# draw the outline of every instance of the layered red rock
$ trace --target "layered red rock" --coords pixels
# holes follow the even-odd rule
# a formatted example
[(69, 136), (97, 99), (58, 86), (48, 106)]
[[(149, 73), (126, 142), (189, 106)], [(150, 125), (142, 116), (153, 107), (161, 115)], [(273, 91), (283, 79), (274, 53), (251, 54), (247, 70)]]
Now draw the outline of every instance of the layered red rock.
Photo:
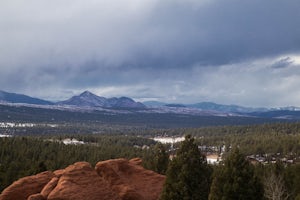
[(33, 176), (30, 176), (22, 178), (15, 182), (4, 190), (3, 191), (0, 196), (0, 200), (27, 200), (28, 197), (33, 194), (39, 193), (48, 182), (55, 176), (54, 173), (50, 172), (51, 171), (46, 171)]
[(141, 164), (141, 160), (135, 159), (129, 161), (125, 159), (116, 159), (97, 163), (96, 168), (97, 173), (107, 181), (114, 192), (118, 193), (121, 198), (125, 200), (141, 200), (139, 199), (148, 200), (155, 200), (159, 199), (160, 194), (162, 190), (165, 177), (154, 172), (149, 170), (146, 170), (141, 166), (137, 164)]
[(50, 200), (65, 200), (78, 199), (97, 200), (101, 199), (120, 200), (117, 194), (113, 193), (109, 186), (96, 172), (89, 163), (84, 162), (80, 162), (70, 166), (66, 168), (62, 175), (59, 179), (56, 186), (50, 193), (47, 199)]
[(36, 175), (23, 178), (15, 182), (10, 186), (4, 190), (0, 196), (0, 200), (74, 200), (72, 199), (81, 200), (158, 200), (161, 193), (165, 177), (154, 172), (143, 168), (140, 159), (134, 159), (129, 161), (125, 159), (117, 159), (100, 162), (98, 162), (94, 170), (88, 162), (79, 162), (69, 166), (65, 169), (53, 172), (44, 172)]

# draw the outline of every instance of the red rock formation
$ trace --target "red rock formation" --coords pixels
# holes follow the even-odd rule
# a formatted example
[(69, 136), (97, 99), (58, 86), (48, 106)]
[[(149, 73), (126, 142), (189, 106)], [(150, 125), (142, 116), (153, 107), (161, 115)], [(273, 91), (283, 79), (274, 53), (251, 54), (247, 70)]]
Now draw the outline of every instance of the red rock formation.
[(135, 200), (133, 199), (140, 200), (140, 199), (147, 200), (157, 200), (162, 190), (163, 184), (166, 176), (161, 175), (149, 170), (145, 170), (142, 166), (138, 165), (142, 163), (140, 159), (133, 159), (129, 161), (125, 159), (116, 159), (114, 160), (110, 160), (97, 163), (95, 168), (96, 168), (97, 173), (107, 181), (114, 192), (118, 193), (121, 198), (125, 200)]
[(44, 198), (48, 198), (49, 195), (52, 190), (54, 190), (55, 186), (56, 187), (59, 180), (59, 178), (58, 177), (54, 177), (54, 179), (53, 177), (49, 183), (48, 181), (48, 183), (43, 189), (41, 192), (41, 194)]
[(28, 197), (33, 194), (39, 193), (43, 188), (54, 176), (55, 175), (51, 172), (47, 171), (46, 172), (40, 173), (36, 175), (22, 178), (15, 182), (4, 190), (0, 196), (0, 200), (27, 200)]
[(45, 199), (42, 194), (38, 193), (39, 194), (34, 194), (29, 196), (27, 199), (28, 200), (45, 200)]
[(97, 200), (102, 199), (119, 200), (118, 195), (113, 193), (111, 189), (109, 188), (107, 183), (99, 176), (97, 175), (96, 171), (92, 168), (90, 164), (85, 162), (79, 162), (66, 168), (62, 175), (59, 179), (56, 186), (50, 193), (47, 199), (50, 200), (65, 200), (78, 199)]
[(23, 178), (15, 182), (10, 186), (4, 190), (0, 196), (0, 200), (85, 200), (157, 200), (162, 190), (165, 177), (152, 171), (146, 170), (141, 166), (141, 159), (134, 159), (129, 161), (124, 159), (117, 159), (100, 162), (98, 162), (94, 170), (89, 163), (83, 162), (79, 162), (72, 165), (63, 170), (58, 170), (53, 173), (51, 172), (46, 172), (33, 176)]

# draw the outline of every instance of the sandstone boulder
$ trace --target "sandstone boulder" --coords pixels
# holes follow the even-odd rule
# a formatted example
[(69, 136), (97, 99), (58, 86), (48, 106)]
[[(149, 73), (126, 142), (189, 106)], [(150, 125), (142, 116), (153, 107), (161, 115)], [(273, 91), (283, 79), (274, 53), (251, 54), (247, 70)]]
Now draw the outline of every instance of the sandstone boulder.
[(133, 159), (129, 161), (125, 159), (115, 159), (106, 161), (98, 162), (94, 169), (88, 162), (78, 162), (64, 169), (53, 172), (44, 172), (36, 175), (23, 178), (15, 182), (3, 191), (0, 196), (0, 200), (158, 200), (166, 177), (149, 170), (144, 169), (141, 165), (142, 161), (139, 159)]
[(48, 182), (46, 186), (45, 186), (41, 192), (41, 194), (44, 198), (48, 198), (49, 195), (52, 190), (54, 190), (54, 189), (57, 185), (59, 178), (57, 177), (53, 177), (55, 178), (52, 178), (50, 182)]
[(162, 191), (163, 185), (165, 180), (165, 176), (161, 175), (149, 170), (145, 170), (141, 165), (141, 159), (134, 159), (129, 161), (125, 159), (115, 159), (97, 163), (95, 168), (96, 168), (97, 173), (107, 181), (114, 192), (118, 193), (122, 199), (139, 200), (141, 199), (146, 200), (155, 200), (159, 199), (160, 194)]
[(42, 194), (38, 193), (39, 194), (34, 194), (29, 196), (27, 199), (28, 200), (45, 200), (45, 199)]
[(101, 200), (99, 199), (108, 200), (117, 200), (119, 199), (118, 195), (112, 192), (108, 185), (96, 172), (89, 163), (83, 162), (79, 162), (66, 168), (61, 176), (58, 181), (56, 187), (52, 190), (48, 196), (47, 200), (70, 200), (74, 199), (79, 200), (83, 199), (90, 200)]
[(0, 200), (27, 200), (27, 199), (30, 195), (40, 193), (40, 192), (47, 183), (55, 176), (52, 172), (48, 171), (40, 173), (39, 174), (22, 178), (15, 182), (4, 190), (3, 191), (0, 196)]

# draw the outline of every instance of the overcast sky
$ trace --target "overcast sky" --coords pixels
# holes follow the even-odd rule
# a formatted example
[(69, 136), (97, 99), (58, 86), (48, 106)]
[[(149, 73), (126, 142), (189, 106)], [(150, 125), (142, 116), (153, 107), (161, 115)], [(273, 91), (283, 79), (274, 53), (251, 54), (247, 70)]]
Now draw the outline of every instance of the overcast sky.
[(263, 106), (269, 107), (293, 105), (300, 107), (300, 0), (147, 0), (1, 0), (0, 8), (0, 90), (25, 94), (50, 100), (61, 100), (88, 90), (98, 95), (107, 97), (118, 96), (127, 96), (139, 101), (152, 100), (174, 103), (193, 103), (205, 101), (227, 104), (235, 104), (254, 107)]

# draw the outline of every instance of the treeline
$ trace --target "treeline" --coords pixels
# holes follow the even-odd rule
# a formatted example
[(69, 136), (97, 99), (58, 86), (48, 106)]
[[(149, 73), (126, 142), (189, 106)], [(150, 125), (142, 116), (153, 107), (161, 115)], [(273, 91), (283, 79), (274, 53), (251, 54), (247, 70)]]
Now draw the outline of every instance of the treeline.
[[(194, 135), (200, 136), (198, 140), (199, 144), (212, 145), (221, 145), (223, 144), (227, 146), (239, 146), (241, 152), (247, 155), (254, 154), (258, 154), (260, 155), (274, 153), (278, 153), (282, 155), (292, 155), (296, 157), (300, 155), (300, 123), (280, 123), (278, 124), (269, 124), (252, 126), (222, 127), (223, 128), (208, 129), (207, 136), (200, 131), (194, 130)], [(189, 133), (190, 131), (185, 132)]]
[[(57, 123), (53, 122), (47, 123), (38, 123), (33, 123), (33, 126), (22, 127), (18, 126), (12, 127), (0, 127), (0, 134), (15, 135), (23, 136), (26, 135), (36, 136), (47, 135), (45, 136), (52, 135), (77, 134), (101, 134), (108, 135), (106, 134), (115, 135), (139, 135), (142, 131), (142, 133), (146, 132), (144, 127), (140, 127), (114, 124), (113, 125), (107, 124), (100, 122), (61, 122)], [(22, 122), (15, 122), (18, 124), (22, 124)]]
[[(19, 135), (47, 135), (70, 134), (99, 134), (122, 135), (134, 135), (138, 136), (142, 135), (145, 136), (164, 135), (173, 136), (190, 134), (190, 135), (198, 137), (209, 137), (214, 136), (237, 135), (258, 134), (262, 135), (264, 134), (283, 135), (300, 134), (300, 122), (280, 123), (272, 123), (251, 125), (235, 126), (223, 126), (221, 125), (208, 127), (204, 127), (200, 124), (196, 126), (201, 128), (168, 128), (149, 126), (146, 124), (138, 124), (134, 125), (125, 123), (107, 123), (104, 121), (84, 121), (62, 122), (51, 121), (49, 122), (37, 122), (31, 127), (0, 127), (0, 134)], [(26, 123), (22, 121), (16, 121), (16, 123)], [(186, 118), (182, 116), (182, 120), (186, 120)], [(157, 116), (158, 121), (161, 117)], [(168, 120), (172, 122), (172, 119)], [(177, 125), (180, 125), (179, 121)]]
[(226, 147), (235, 146), (239, 146), (241, 152), (247, 155), (256, 154), (263, 155), (261, 154), (279, 153), (282, 155), (293, 155), (293, 157), (300, 157), (300, 123), (276, 123), (274, 124), (253, 125), (249, 126), (221, 126), (215, 127), (197, 128), (161, 130), (156, 132), (157, 135), (175, 136), (190, 135), (194, 136), (197, 140), (197, 145), (216, 146), (221, 146), (225, 145)]
[[(65, 136), (39, 137), (18, 137), (0, 138), (0, 192), (2, 190), (14, 181), (22, 177), (35, 174), (42, 171), (61, 169), (66, 167), (69, 165), (79, 161), (86, 161), (94, 165), (99, 161), (117, 158), (129, 158), (139, 157), (143, 158), (145, 154), (141, 147), (144, 145), (152, 146), (156, 143), (152, 140), (138, 137), (126, 136), (75, 135), (73, 136), (67, 135)], [(75, 138), (90, 144), (78, 145), (66, 145), (59, 141), (65, 138)]]
[(14, 106), (0, 105), (0, 122), (19, 122), (42, 123), (72, 123), (76, 122), (81, 123), (100, 123), (106, 126), (125, 126), (153, 128), (169, 128), (192, 127), (217, 126), (220, 125), (239, 125), (268, 123), (275, 122), (286, 121), (288, 120), (260, 117), (250, 117), (228, 116), (225, 117), (221, 116), (206, 116), (186, 114), (168, 113), (157, 113), (150, 110), (141, 113), (140, 110), (134, 110), (130, 109), (124, 110), (111, 110), (110, 112), (97, 110), (92, 111), (72, 110), (63, 110), (21, 106)]
[(246, 125), (222, 126), (221, 125), (217, 126), (211, 126), (195, 128), (189, 128), (167, 129), (156, 129), (156, 134), (162, 134), (170, 136), (175, 136), (179, 134), (181, 135), (184, 134), (190, 134), (190, 135), (199, 137), (204, 136), (222, 136), (230, 134), (255, 134), (259, 133), (262, 134), (266, 133), (271, 134), (269, 133), (278, 134), (300, 134), (300, 122), (289, 122), (285, 123), (281, 122), (281, 123), (277, 122), (279, 123), (270, 123)]

